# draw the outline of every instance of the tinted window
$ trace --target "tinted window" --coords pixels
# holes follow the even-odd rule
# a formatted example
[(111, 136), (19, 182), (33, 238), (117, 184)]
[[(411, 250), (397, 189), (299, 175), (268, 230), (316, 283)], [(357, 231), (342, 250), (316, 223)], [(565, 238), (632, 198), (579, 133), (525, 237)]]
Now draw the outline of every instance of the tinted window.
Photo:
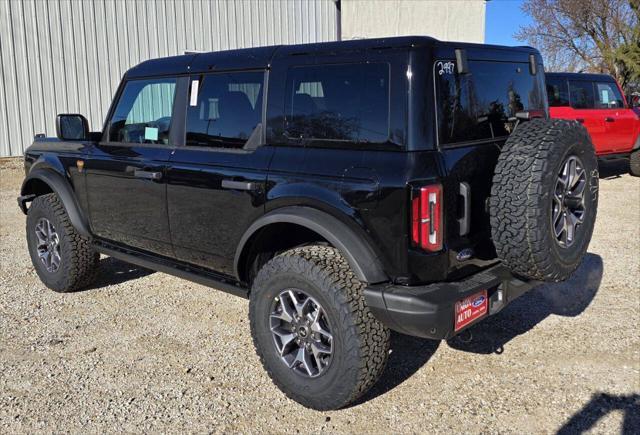
[(569, 97), (567, 81), (561, 78), (552, 78), (547, 76), (546, 81), (546, 86), (548, 98), (549, 106), (553, 107), (564, 106), (569, 106)]
[(262, 72), (238, 72), (236, 73), (222, 73), (205, 75), (197, 79), (197, 88), (192, 79), (191, 92), (197, 92), (197, 100), (191, 96), (187, 111), (186, 146), (222, 147), (227, 148), (242, 148), (249, 138), (261, 119), (262, 107), (263, 81), (264, 76)]
[(624, 108), (624, 103), (623, 98), (618, 87), (614, 83), (607, 82), (603, 83), (596, 83), (596, 107), (605, 109), (610, 108)]
[(503, 62), (469, 61), (470, 73), (461, 75), (456, 72), (455, 61), (437, 61), (435, 67), (435, 74), (437, 98), (439, 140), (441, 144), (496, 138), (507, 136), (516, 112), (532, 109), (544, 109), (546, 105), (544, 99), (542, 74), (530, 75), (528, 63), (509, 63)]
[(595, 107), (594, 98), (593, 83), (588, 81), (569, 81), (570, 100), (571, 106), (576, 109), (591, 109)]
[(372, 143), (387, 142), (389, 135), (389, 66), (385, 63), (374, 63), (370, 64), (328, 65), (290, 68), (287, 78), (287, 88), (285, 110), (285, 134), (291, 138), (305, 138), (329, 141), (346, 141)]
[(135, 80), (127, 82), (121, 95), (111, 120), (109, 131), (109, 141), (131, 143), (153, 143), (167, 144), (168, 140), (174, 100), (176, 80), (171, 78), (168, 79), (142, 80)]

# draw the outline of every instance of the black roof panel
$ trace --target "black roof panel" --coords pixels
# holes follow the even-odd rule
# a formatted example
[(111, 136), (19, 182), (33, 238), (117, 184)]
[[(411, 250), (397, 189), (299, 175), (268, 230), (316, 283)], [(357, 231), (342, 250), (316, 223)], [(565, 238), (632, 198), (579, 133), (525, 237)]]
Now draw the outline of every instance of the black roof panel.
[(270, 46), (202, 53), (191, 53), (179, 56), (147, 60), (130, 69), (126, 74), (127, 78), (186, 74), (218, 70), (241, 69), (259, 69), (268, 67), (272, 59), (305, 54), (311, 55), (330, 54), (334, 52), (393, 49), (412, 48), (440, 48), (445, 50), (455, 48), (465, 48), (474, 53), (482, 53), (487, 57), (497, 55), (504, 60), (509, 60), (509, 53), (516, 56), (520, 56), (524, 53), (539, 53), (534, 49), (527, 47), (510, 47), (460, 42), (443, 42), (429, 36), (404, 36), (380, 38), (351, 40), (305, 44)]
[(128, 70), (125, 75), (128, 78), (133, 78), (153, 76), (174, 75), (185, 74), (189, 72), (189, 66), (195, 57), (194, 53), (185, 55), (161, 58), (144, 61)]
[(274, 53), (281, 46), (266, 46), (253, 48), (230, 50), (197, 54), (191, 66), (191, 72), (201, 72), (217, 70), (266, 68), (270, 63)]
[(369, 50), (382, 49), (407, 48), (423, 46), (431, 46), (439, 42), (437, 39), (426, 36), (404, 36), (400, 37), (394, 37), (348, 40), (306, 44), (289, 45), (281, 46), (278, 50), (275, 57), (277, 58), (291, 55), (316, 54), (336, 52)]

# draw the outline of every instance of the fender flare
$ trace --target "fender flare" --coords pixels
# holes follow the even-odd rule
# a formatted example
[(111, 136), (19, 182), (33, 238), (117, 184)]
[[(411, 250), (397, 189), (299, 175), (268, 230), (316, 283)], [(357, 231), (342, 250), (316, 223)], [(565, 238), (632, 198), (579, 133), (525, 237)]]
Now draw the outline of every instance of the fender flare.
[(74, 228), (84, 237), (91, 237), (88, 223), (78, 204), (73, 190), (70, 184), (63, 176), (51, 169), (37, 168), (30, 172), (23, 182), (21, 189), (21, 195), (25, 196), (31, 193), (28, 186), (30, 181), (36, 179), (45, 183), (50, 187), (52, 191), (58, 195), (65, 209)]
[(345, 224), (329, 214), (313, 208), (297, 206), (293, 206), (275, 210), (264, 215), (253, 223), (244, 233), (237, 247), (234, 262), (234, 272), (238, 278), (240, 274), (240, 259), (250, 238), (260, 229), (270, 224), (281, 223), (290, 223), (300, 225), (319, 234), (344, 255), (359, 280), (371, 284), (388, 281), (389, 279), (384, 270), (381, 262), (370, 245)]

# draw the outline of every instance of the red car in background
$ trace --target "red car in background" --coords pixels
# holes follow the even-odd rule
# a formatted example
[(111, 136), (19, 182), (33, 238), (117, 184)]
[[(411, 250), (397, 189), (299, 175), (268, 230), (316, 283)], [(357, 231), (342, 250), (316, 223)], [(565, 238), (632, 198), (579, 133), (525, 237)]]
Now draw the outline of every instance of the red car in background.
[(632, 175), (640, 176), (640, 117), (627, 103), (619, 85), (612, 76), (601, 74), (567, 73), (546, 73), (546, 83), (550, 109), (550, 117), (556, 118), (576, 120), (584, 124), (590, 135), (598, 156), (602, 160), (625, 158), (630, 158), (630, 170)]

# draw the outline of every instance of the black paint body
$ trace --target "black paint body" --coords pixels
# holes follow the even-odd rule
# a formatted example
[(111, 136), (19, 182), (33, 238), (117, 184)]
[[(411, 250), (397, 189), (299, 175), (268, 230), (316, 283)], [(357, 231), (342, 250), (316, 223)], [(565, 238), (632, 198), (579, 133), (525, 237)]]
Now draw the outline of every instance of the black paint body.
[[(459, 279), (496, 263), (485, 208), (500, 142), (488, 141), (445, 147), (438, 145), (434, 101), (434, 62), (439, 59), (456, 59), (454, 49), (465, 49), (468, 59), (529, 63), (531, 54), (542, 71), (540, 56), (534, 49), (440, 42), (426, 37), (397, 38), (261, 48), (181, 56), (144, 62), (125, 73), (116, 100), (127, 80), (163, 76), (178, 77), (173, 122), (168, 145), (109, 143), (107, 137), (108, 117), (101, 141), (62, 142), (48, 139), (36, 141), (26, 152), (26, 174), (38, 168), (55, 171), (69, 182), (90, 232), (97, 239), (209, 271), (242, 287), (250, 286), (245, 250), (258, 241), (246, 232), (264, 216), (291, 207), (317, 210), (327, 215), (348, 234), (354, 235), (363, 245), (352, 252), (373, 252), (371, 259), (350, 258), (353, 262), (364, 261), (362, 279), (410, 286)], [(283, 137), (281, 125), (287, 69), (302, 65), (357, 63), (382, 61), (390, 65), (390, 133), (388, 142), (369, 147), (359, 144), (322, 145)], [(251, 151), (185, 147), (185, 116), (189, 77), (212, 72), (241, 70), (264, 71), (266, 82), (260, 146)], [(410, 187), (441, 182), (444, 193), (444, 250), (431, 254), (411, 246), (410, 221)], [(459, 236), (457, 220), (460, 214), (458, 191), (461, 181), (471, 185), (471, 227), (468, 235)], [(457, 261), (456, 254), (467, 247), (475, 251), (473, 259)], [(136, 171), (158, 173), (158, 179), (137, 179)], [(78, 171), (78, 160), (84, 163), (82, 171)], [(252, 189), (234, 189), (246, 185)]]

